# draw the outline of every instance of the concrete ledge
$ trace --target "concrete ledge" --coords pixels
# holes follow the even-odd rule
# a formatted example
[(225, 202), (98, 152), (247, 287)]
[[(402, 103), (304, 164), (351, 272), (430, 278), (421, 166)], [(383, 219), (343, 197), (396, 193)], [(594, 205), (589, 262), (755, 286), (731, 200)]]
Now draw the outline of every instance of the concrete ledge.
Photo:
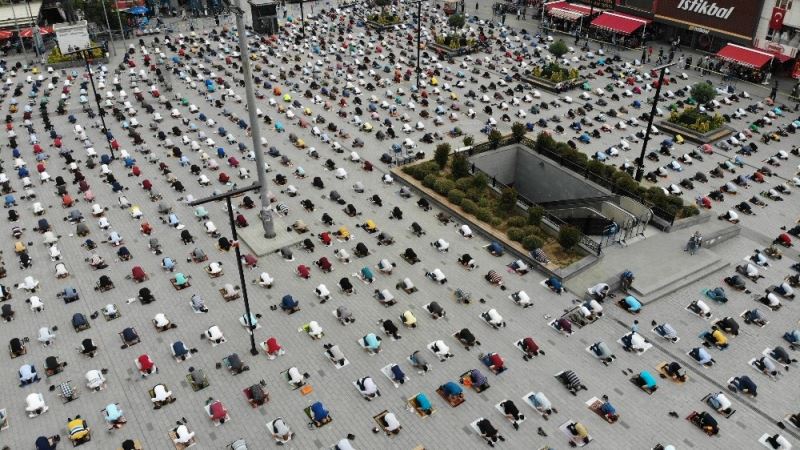
[(292, 246), (300, 242), (307, 237), (312, 235), (312, 231), (302, 234), (298, 234), (293, 231), (287, 231), (287, 224), (278, 216), (273, 214), (273, 219), (276, 237), (272, 239), (265, 239), (260, 219), (252, 223), (247, 227), (237, 229), (238, 239), (247, 246), (255, 256), (261, 257), (267, 254), (279, 251), (282, 247)]
[(740, 235), (742, 230), (742, 226), (738, 225), (733, 225), (709, 234), (703, 236), (703, 240), (702, 244), (703, 248), (711, 248)]
[(708, 222), (714, 214), (708, 211), (701, 211), (698, 215), (677, 220), (670, 224), (666, 221), (655, 216), (651, 220), (655, 226), (665, 232), (670, 232), (677, 231), (696, 226)]

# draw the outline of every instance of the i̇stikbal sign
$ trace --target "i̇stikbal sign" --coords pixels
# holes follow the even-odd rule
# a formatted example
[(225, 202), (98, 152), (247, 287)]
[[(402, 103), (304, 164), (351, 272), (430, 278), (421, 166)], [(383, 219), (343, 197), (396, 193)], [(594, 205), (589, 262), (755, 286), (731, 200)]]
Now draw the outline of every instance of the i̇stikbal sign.
[(751, 41), (760, 16), (763, 0), (657, 0), (655, 7), (655, 17), (691, 29), (703, 29), (739, 39)]

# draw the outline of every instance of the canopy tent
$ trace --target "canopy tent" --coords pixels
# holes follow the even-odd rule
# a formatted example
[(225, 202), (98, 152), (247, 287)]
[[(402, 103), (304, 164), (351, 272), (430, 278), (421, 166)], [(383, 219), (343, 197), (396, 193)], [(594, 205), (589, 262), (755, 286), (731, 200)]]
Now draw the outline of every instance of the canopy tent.
[[(42, 1), (32, 1), (29, 3), (22, 3), (0, 6), (0, 28), (6, 29), (17, 26), (29, 26), (33, 23), (37, 22), (42, 5)], [(30, 5), (30, 12), (28, 6), (28, 5)]]
[(775, 55), (763, 51), (749, 48), (734, 44), (729, 43), (716, 54), (717, 57), (744, 66), (759, 69), (763, 67), (773, 59)]
[[(544, 6), (545, 10), (549, 15), (566, 20), (575, 21), (580, 19), (583, 17), (588, 16), (592, 13), (592, 9), (590, 7), (578, 4), (573, 4), (562, 0), (545, 3)], [(595, 14), (596, 13), (601, 11), (598, 9), (594, 9)]]
[(592, 21), (591, 26), (594, 27), (604, 29), (616, 33), (627, 35), (629, 35), (637, 31), (638, 29), (651, 23), (653, 21), (629, 15), (615, 12), (603, 12), (602, 14)]
[[(28, 28), (24, 28), (20, 30), (20, 36), (24, 38), (29, 38), (33, 37), (33, 26)], [(39, 28), (39, 35), (44, 36), (53, 33), (53, 27), (49, 26), (43, 26)]]

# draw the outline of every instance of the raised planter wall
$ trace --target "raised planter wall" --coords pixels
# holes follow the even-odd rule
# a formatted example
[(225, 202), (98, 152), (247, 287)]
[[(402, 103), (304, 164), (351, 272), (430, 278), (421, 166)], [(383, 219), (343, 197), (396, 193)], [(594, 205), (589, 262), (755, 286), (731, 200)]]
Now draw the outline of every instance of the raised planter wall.
[(466, 55), (473, 53), (477, 50), (477, 46), (470, 46), (460, 47), (456, 49), (451, 48), (447, 46), (436, 43), (432, 43), (428, 46), (436, 51), (452, 57)]
[(711, 143), (724, 138), (734, 133), (734, 129), (726, 125), (724, 125), (718, 129), (710, 131), (706, 133), (701, 133), (686, 127), (664, 120), (658, 122), (658, 128), (669, 131), (674, 134), (679, 134), (689, 141), (700, 144)]
[(568, 88), (564, 86), (564, 82), (556, 83), (546, 79), (530, 76), (522, 75), (521, 80), (546, 90), (553, 93), (568, 92), (580, 87), (587, 80), (579, 78), (572, 81), (573, 85), (568, 85)]

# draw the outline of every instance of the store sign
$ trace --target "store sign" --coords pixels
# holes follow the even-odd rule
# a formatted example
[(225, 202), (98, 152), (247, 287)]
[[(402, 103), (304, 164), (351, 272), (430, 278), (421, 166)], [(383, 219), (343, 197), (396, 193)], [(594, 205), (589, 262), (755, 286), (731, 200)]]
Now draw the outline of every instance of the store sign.
[(659, 0), (656, 4), (655, 17), (690, 29), (701, 29), (746, 40), (752, 40), (760, 15), (763, 0)]

